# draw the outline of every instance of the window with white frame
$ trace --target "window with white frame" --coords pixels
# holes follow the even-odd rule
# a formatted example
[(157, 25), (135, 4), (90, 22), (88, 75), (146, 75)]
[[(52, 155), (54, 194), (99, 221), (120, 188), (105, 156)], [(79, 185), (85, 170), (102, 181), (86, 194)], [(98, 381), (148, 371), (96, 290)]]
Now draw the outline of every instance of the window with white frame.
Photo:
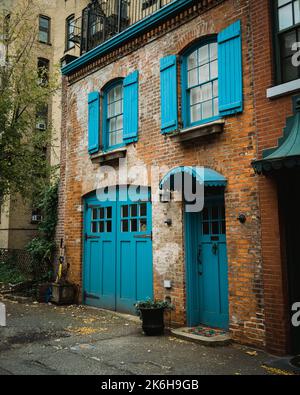
[(202, 44), (186, 53), (183, 59), (183, 93), (185, 96), (185, 108), (183, 108), (186, 126), (191, 126), (217, 117), (219, 113), (218, 106), (218, 46), (216, 41), (211, 41)]
[(111, 85), (105, 90), (104, 101), (105, 122), (104, 129), (104, 146), (107, 148), (113, 148), (119, 146), (123, 144), (123, 81), (119, 81)]

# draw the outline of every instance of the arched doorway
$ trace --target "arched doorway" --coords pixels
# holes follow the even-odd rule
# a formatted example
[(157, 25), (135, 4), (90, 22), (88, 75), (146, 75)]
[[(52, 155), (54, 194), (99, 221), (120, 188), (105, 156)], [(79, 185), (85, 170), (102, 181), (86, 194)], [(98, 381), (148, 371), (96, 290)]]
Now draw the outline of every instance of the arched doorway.
[(84, 253), (83, 286), (84, 303), (90, 305), (112, 310), (130, 313), (134, 313), (134, 305), (137, 301), (153, 297), (152, 250), (152, 217), (151, 196), (149, 188), (132, 188), (127, 186), (113, 188), (109, 190), (105, 189), (91, 194), (85, 198), (84, 227)]

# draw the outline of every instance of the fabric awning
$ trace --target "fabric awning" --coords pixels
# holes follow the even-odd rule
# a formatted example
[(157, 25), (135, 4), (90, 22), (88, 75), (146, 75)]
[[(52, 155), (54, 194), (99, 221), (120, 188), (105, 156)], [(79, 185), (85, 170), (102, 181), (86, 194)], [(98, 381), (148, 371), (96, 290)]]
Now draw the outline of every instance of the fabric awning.
[(265, 150), (263, 153), (263, 159), (251, 163), (256, 173), (261, 174), (267, 173), (271, 171), (283, 169), (284, 168), (289, 169), (300, 166), (300, 98), (298, 97), (295, 101), (295, 115), (289, 118), (288, 118), (283, 137), (279, 139), (278, 146), (269, 150)]
[(173, 169), (166, 174), (163, 178), (160, 183), (160, 189), (163, 189), (165, 185), (169, 183), (171, 178), (177, 174), (181, 173), (182, 174), (184, 173), (192, 175), (199, 183), (203, 183), (207, 187), (225, 187), (227, 183), (226, 178), (222, 175), (214, 170), (208, 168), (189, 166), (181, 166)]

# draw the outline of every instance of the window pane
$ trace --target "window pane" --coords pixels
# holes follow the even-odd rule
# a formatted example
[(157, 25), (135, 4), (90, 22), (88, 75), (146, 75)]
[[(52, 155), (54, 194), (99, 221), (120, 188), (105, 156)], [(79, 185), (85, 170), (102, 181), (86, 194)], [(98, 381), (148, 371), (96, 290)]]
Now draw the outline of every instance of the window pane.
[(188, 70), (190, 70), (196, 67), (197, 67), (197, 51), (193, 52), (190, 56), (189, 54), (187, 65), (188, 63)]
[(49, 19), (42, 17), (40, 17), (39, 21), (39, 25), (40, 27), (48, 30), (49, 28)]
[(109, 121), (109, 130), (111, 131), (115, 131), (116, 129), (116, 120), (117, 119), (113, 118)]
[(193, 105), (201, 102), (201, 89), (202, 88), (199, 87), (191, 89), (190, 98), (190, 103)]
[(218, 77), (218, 61), (215, 61), (211, 63), (211, 79), (219, 78)]
[(97, 233), (98, 231), (98, 223), (96, 222), (92, 222), (92, 230), (91, 228), (92, 233)]
[(206, 46), (201, 47), (198, 52), (199, 60), (199, 64), (202, 65), (208, 63), (209, 59), (209, 49), (208, 45), (204, 45)]
[(129, 222), (131, 222), (131, 232), (137, 232), (138, 228), (137, 230), (137, 226), (138, 222), (137, 224), (137, 219), (133, 219)]
[(289, 4), (279, 9), (279, 29), (282, 30), (287, 28), (293, 25), (293, 13), (292, 4)]
[(139, 231), (142, 232), (146, 232), (147, 230), (147, 220), (145, 219), (141, 219), (140, 222), (140, 226)]
[(106, 232), (111, 233), (112, 231), (112, 221), (107, 221), (106, 224)]
[(198, 85), (198, 69), (195, 69), (188, 72), (188, 86), (191, 87), (197, 85)]
[(118, 101), (115, 103), (115, 114), (113, 115), (117, 115), (122, 113), (122, 100)]
[(203, 234), (205, 235), (209, 235), (209, 224), (208, 222), (204, 222), (203, 225)]
[(92, 212), (92, 218), (93, 220), (97, 219), (98, 210), (97, 209), (93, 209)]
[(99, 223), (100, 227), (100, 233), (104, 233), (105, 231), (105, 226), (103, 225), (105, 225), (104, 221), (102, 221)]
[(210, 44), (210, 61), (215, 60), (217, 59), (218, 55), (218, 48), (217, 43), (214, 43)]
[(114, 115), (114, 104), (109, 104), (108, 107), (107, 114), (109, 118), (113, 117)]
[(121, 225), (121, 231), (124, 232), (128, 232), (129, 230), (128, 220), (122, 220)]
[(282, 34), (281, 41), (281, 55), (284, 57), (289, 56), (291, 56), (296, 52), (292, 51), (292, 45), (296, 42), (297, 42), (296, 34), (296, 30), (292, 30), (294, 31), (288, 33)]
[(219, 223), (217, 222), (212, 222), (212, 234), (215, 235), (219, 234)]
[(197, 122), (198, 121), (202, 119), (201, 110), (201, 104), (190, 107), (192, 108), (191, 109), (191, 123)]
[(122, 95), (123, 87), (121, 85), (117, 85), (119, 86), (116, 86), (115, 91), (115, 100), (120, 100), (122, 99)]
[(203, 115), (203, 119), (209, 118), (212, 117), (213, 113), (213, 108), (212, 104), (213, 105), (212, 101), (207, 101), (209, 102), (204, 102), (202, 106)]
[(117, 145), (122, 143), (123, 141), (123, 135), (122, 130), (115, 133), (115, 144)]
[(100, 210), (100, 219), (104, 219), (105, 217), (105, 213), (104, 208), (100, 208), (99, 212)]
[(108, 104), (112, 103), (114, 100), (114, 91), (113, 89), (109, 91), (107, 97)]
[(140, 216), (147, 216), (147, 205), (146, 203), (142, 203), (140, 206)]
[(116, 132), (111, 132), (109, 136), (109, 145), (112, 146), (116, 145), (117, 144), (116, 139)]
[(131, 215), (132, 217), (136, 217), (138, 215), (138, 211), (137, 210), (138, 207), (135, 203), (134, 205), (131, 205)]
[(43, 42), (44, 43), (48, 43), (48, 33), (43, 31), (40, 31), (39, 34), (39, 41)]
[(283, 78), (284, 82), (292, 81), (293, 80), (298, 78), (298, 68), (293, 66), (292, 63), (292, 58), (286, 58), (288, 59), (284, 59), (282, 63), (283, 71)]
[(122, 215), (123, 219), (124, 217), (128, 217), (129, 216), (129, 212), (127, 204), (126, 206), (122, 206)]
[(213, 82), (213, 96), (216, 97), (218, 96), (218, 80), (217, 80)]
[(121, 115), (122, 116), (118, 116), (116, 119), (116, 130), (124, 129), (123, 128), (123, 116)]
[(112, 207), (107, 207), (106, 212), (106, 218), (108, 219), (112, 218)]
[(202, 101), (206, 101), (212, 98), (212, 83), (209, 83), (202, 86)]
[(209, 81), (209, 64), (207, 64), (199, 68), (199, 83), (203, 83)]
[(297, 24), (300, 22), (300, 4), (299, 0), (295, 1), (294, 2), (294, 23)]

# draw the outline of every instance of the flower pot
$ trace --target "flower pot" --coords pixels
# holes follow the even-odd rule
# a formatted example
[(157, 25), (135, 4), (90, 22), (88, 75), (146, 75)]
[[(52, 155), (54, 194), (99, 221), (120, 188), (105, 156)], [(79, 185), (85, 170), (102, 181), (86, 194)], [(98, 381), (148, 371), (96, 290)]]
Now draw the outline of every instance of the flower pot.
[(52, 286), (52, 293), (51, 302), (52, 302), (59, 305), (69, 305), (74, 304), (75, 298), (75, 288), (72, 284), (64, 283), (53, 283)]
[(141, 317), (142, 321), (142, 326), (144, 333), (148, 336), (154, 336), (163, 335), (164, 333), (164, 308), (140, 308)]

